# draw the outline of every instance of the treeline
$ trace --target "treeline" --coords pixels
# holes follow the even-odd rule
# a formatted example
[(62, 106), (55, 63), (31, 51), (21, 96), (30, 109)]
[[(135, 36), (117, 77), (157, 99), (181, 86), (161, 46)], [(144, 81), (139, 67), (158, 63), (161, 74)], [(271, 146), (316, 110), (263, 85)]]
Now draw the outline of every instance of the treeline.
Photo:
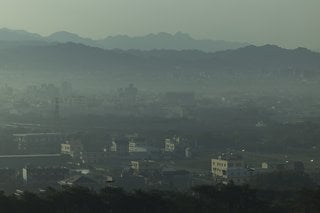
[(27, 192), (17, 195), (13, 195), (7, 196), (2, 193), (0, 196), (0, 212), (4, 213), (9, 212), (21, 212), (74, 213), (88, 212), (93, 213), (97, 212), (112, 213), (134, 212), (145, 213), (158, 213), (162, 212), (171, 213), (186, 213), (190, 212), (204, 213), (209, 212), (230, 213), (234, 212), (239, 213), (279, 212), (307, 213), (320, 212), (320, 189), (296, 191), (277, 191), (267, 190), (259, 191), (251, 189), (248, 186), (220, 185), (218, 186), (198, 186), (187, 192), (159, 191), (140, 191), (126, 192), (118, 188), (106, 188), (98, 192), (83, 188), (78, 187), (74, 188), (66, 188), (62, 190), (57, 190), (49, 188), (43, 192), (35, 194)]

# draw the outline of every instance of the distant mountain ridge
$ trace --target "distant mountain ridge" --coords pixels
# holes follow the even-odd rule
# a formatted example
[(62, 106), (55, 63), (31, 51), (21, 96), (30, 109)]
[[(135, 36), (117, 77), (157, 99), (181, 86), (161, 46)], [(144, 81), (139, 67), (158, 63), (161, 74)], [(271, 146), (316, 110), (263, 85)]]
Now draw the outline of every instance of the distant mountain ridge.
[(265, 69), (282, 69), (286, 68), (291, 69), (319, 69), (320, 61), (320, 53), (314, 52), (308, 49), (299, 47), (295, 49), (286, 49), (279, 47), (275, 45), (266, 45), (258, 47), (258, 46), (251, 45), (246, 47), (245, 47), (234, 50), (230, 50), (218, 52), (214, 54), (216, 59), (220, 61), (225, 64), (229, 64), (231, 66), (245, 67), (250, 68), (250, 67), (255, 68), (263, 67)]
[[(181, 73), (195, 73), (199, 72), (214, 73), (218, 72), (220, 73), (232, 71), (240, 74), (250, 71), (255, 73), (262, 72), (297, 72), (318, 73), (320, 76), (320, 53), (314, 52), (304, 48), (291, 49), (284, 49), (274, 45), (256, 46), (252, 45), (234, 50), (229, 50), (212, 53), (208, 53), (196, 50), (151, 50), (147, 51), (137, 50), (120, 50), (118, 49), (110, 50), (73, 43), (53, 43), (46, 45), (39, 44), (19, 45), (12, 43), (0, 42), (0, 68), (5, 68), (9, 70), (21, 69), (28, 70), (57, 70), (74, 71), (103, 70), (147, 72), (170, 72), (180, 70)], [(7, 48), (1, 48), (3, 46)]]
[(30, 33), (26, 31), (22, 30), (12, 30), (7, 28), (3, 28), (1, 29), (0, 30), (0, 41), (27, 41), (34, 40), (32, 41), (38, 40), (42, 40), (43, 38), (43, 37), (39, 35), (34, 33)]
[(233, 42), (218, 40), (199, 40), (193, 39), (189, 34), (179, 32), (173, 35), (168, 33), (149, 34), (149, 35), (138, 37), (116, 36), (109, 37), (98, 42), (106, 48), (134, 49), (150, 50), (155, 49), (166, 49), (183, 50), (190, 49), (199, 50), (207, 52), (213, 52), (230, 49), (235, 49), (249, 45), (248, 43)]
[(113, 88), (132, 83), (148, 88), (163, 90), (196, 90), (205, 88), (225, 88), (238, 90), (239, 85), (251, 86), (255, 85), (256, 90), (263, 84), (272, 87), (277, 81), (281, 88), (289, 82), (294, 82), (298, 84), (318, 85), (320, 81), (320, 53), (314, 52), (304, 48), (290, 49), (284, 49), (274, 45), (256, 46), (249, 46), (233, 50), (227, 50), (213, 53), (196, 50), (135, 50), (105, 49), (89, 46), (79, 43), (43, 43), (39, 41), (19, 42), (12, 42), (0, 41), (0, 62), (1, 80), (7, 82), (5, 75), (9, 79), (19, 79), (19, 75), (25, 81), (35, 81), (44, 82), (65, 79), (70, 79), (81, 87), (92, 88), (98, 87), (102, 90), (106, 87)]
[(230, 49), (235, 49), (250, 45), (247, 43), (234, 42), (219, 40), (211, 40), (207, 39), (199, 40), (193, 38), (189, 35), (185, 33), (179, 32), (173, 35), (168, 33), (149, 34), (145, 36), (131, 37), (126, 35), (110, 36), (106, 38), (97, 40), (81, 37), (76, 34), (64, 31), (56, 32), (46, 37), (33, 33), (21, 30), (11, 30), (3, 27), (0, 31), (0, 41), (31, 41), (54, 42), (64, 43), (68, 42), (72, 42), (105, 49), (121, 49), (125, 50), (132, 49), (148, 50), (157, 49), (169, 49), (180, 50), (193, 49), (208, 52), (213, 52)]

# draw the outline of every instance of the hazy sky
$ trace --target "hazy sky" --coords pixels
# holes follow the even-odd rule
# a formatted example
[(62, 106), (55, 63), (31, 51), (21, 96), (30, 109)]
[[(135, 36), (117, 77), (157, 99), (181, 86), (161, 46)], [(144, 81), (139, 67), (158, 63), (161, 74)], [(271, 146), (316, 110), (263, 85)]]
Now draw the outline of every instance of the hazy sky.
[(197, 38), (208, 38), (250, 42), (257, 44), (273, 43), (286, 47), (302, 46), (320, 49), (320, 0), (0, 0), (0, 27), (4, 27), (16, 29), (23, 29), (45, 35), (56, 31), (65, 30), (76, 33), (82, 36), (97, 38), (118, 34), (141, 35), (149, 33), (164, 32), (174, 33), (180, 31), (188, 33)]

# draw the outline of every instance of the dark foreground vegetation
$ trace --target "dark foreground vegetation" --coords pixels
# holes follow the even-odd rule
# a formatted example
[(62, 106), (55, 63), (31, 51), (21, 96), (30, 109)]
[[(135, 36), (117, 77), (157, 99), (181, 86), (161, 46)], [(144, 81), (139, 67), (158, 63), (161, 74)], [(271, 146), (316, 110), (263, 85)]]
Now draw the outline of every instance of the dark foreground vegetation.
[(137, 212), (141, 213), (158, 212), (172, 212), (176, 213), (201, 212), (238, 212), (254, 213), (261, 212), (279, 212), (283, 213), (290, 212), (305, 213), (320, 212), (320, 189), (295, 191), (254, 190), (246, 186), (235, 186), (231, 185), (227, 186), (222, 185), (220, 186), (198, 186), (187, 192), (159, 191), (142, 191), (126, 192), (118, 188), (106, 188), (98, 192), (92, 191), (85, 188), (66, 188), (62, 190), (57, 190), (50, 188), (43, 192), (38, 194), (28, 192), (7, 196), (2, 193), (0, 196), (0, 212), (4, 213), (9, 212), (67, 212), (69, 213), (74, 212), (78, 213), (83, 212)]

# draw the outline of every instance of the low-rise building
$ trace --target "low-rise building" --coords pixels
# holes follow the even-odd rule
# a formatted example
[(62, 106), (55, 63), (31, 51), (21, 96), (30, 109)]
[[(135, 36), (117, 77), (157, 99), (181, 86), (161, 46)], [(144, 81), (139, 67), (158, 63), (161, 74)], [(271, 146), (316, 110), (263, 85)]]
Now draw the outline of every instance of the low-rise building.
[(170, 138), (165, 139), (164, 146), (164, 151), (167, 152), (171, 152), (171, 153), (175, 151), (177, 147), (180, 143), (181, 142), (179, 137), (178, 137), (174, 136), (176, 137)]
[(82, 144), (78, 141), (66, 141), (66, 142), (61, 144), (61, 154), (68, 155), (72, 157), (73, 158), (79, 158), (81, 156), (81, 152), (83, 152), (83, 148)]
[[(119, 138), (121, 139), (116, 139), (112, 140), (110, 148), (110, 151), (118, 155), (127, 155), (129, 152), (129, 143), (127, 139), (125, 138)], [(134, 149), (133, 147), (132, 149)]]
[(212, 159), (211, 162), (211, 171), (213, 175), (214, 181), (217, 183), (222, 183), (226, 184), (230, 182), (232, 182), (235, 184), (243, 184), (247, 182), (249, 177), (250, 177), (250, 173), (247, 168), (246, 169), (242, 158), (242, 157), (238, 155), (229, 154), (227, 155), (222, 155), (220, 156), (216, 159)]
[(137, 146), (136, 142), (132, 141), (129, 141), (128, 145), (129, 151), (128, 149), (129, 153), (136, 152), (137, 150)]
[(160, 165), (156, 161), (150, 160), (141, 160), (139, 161), (131, 161), (131, 168), (133, 172), (133, 174), (137, 175), (141, 174), (145, 174), (147, 173), (149, 174), (157, 172), (160, 170)]

